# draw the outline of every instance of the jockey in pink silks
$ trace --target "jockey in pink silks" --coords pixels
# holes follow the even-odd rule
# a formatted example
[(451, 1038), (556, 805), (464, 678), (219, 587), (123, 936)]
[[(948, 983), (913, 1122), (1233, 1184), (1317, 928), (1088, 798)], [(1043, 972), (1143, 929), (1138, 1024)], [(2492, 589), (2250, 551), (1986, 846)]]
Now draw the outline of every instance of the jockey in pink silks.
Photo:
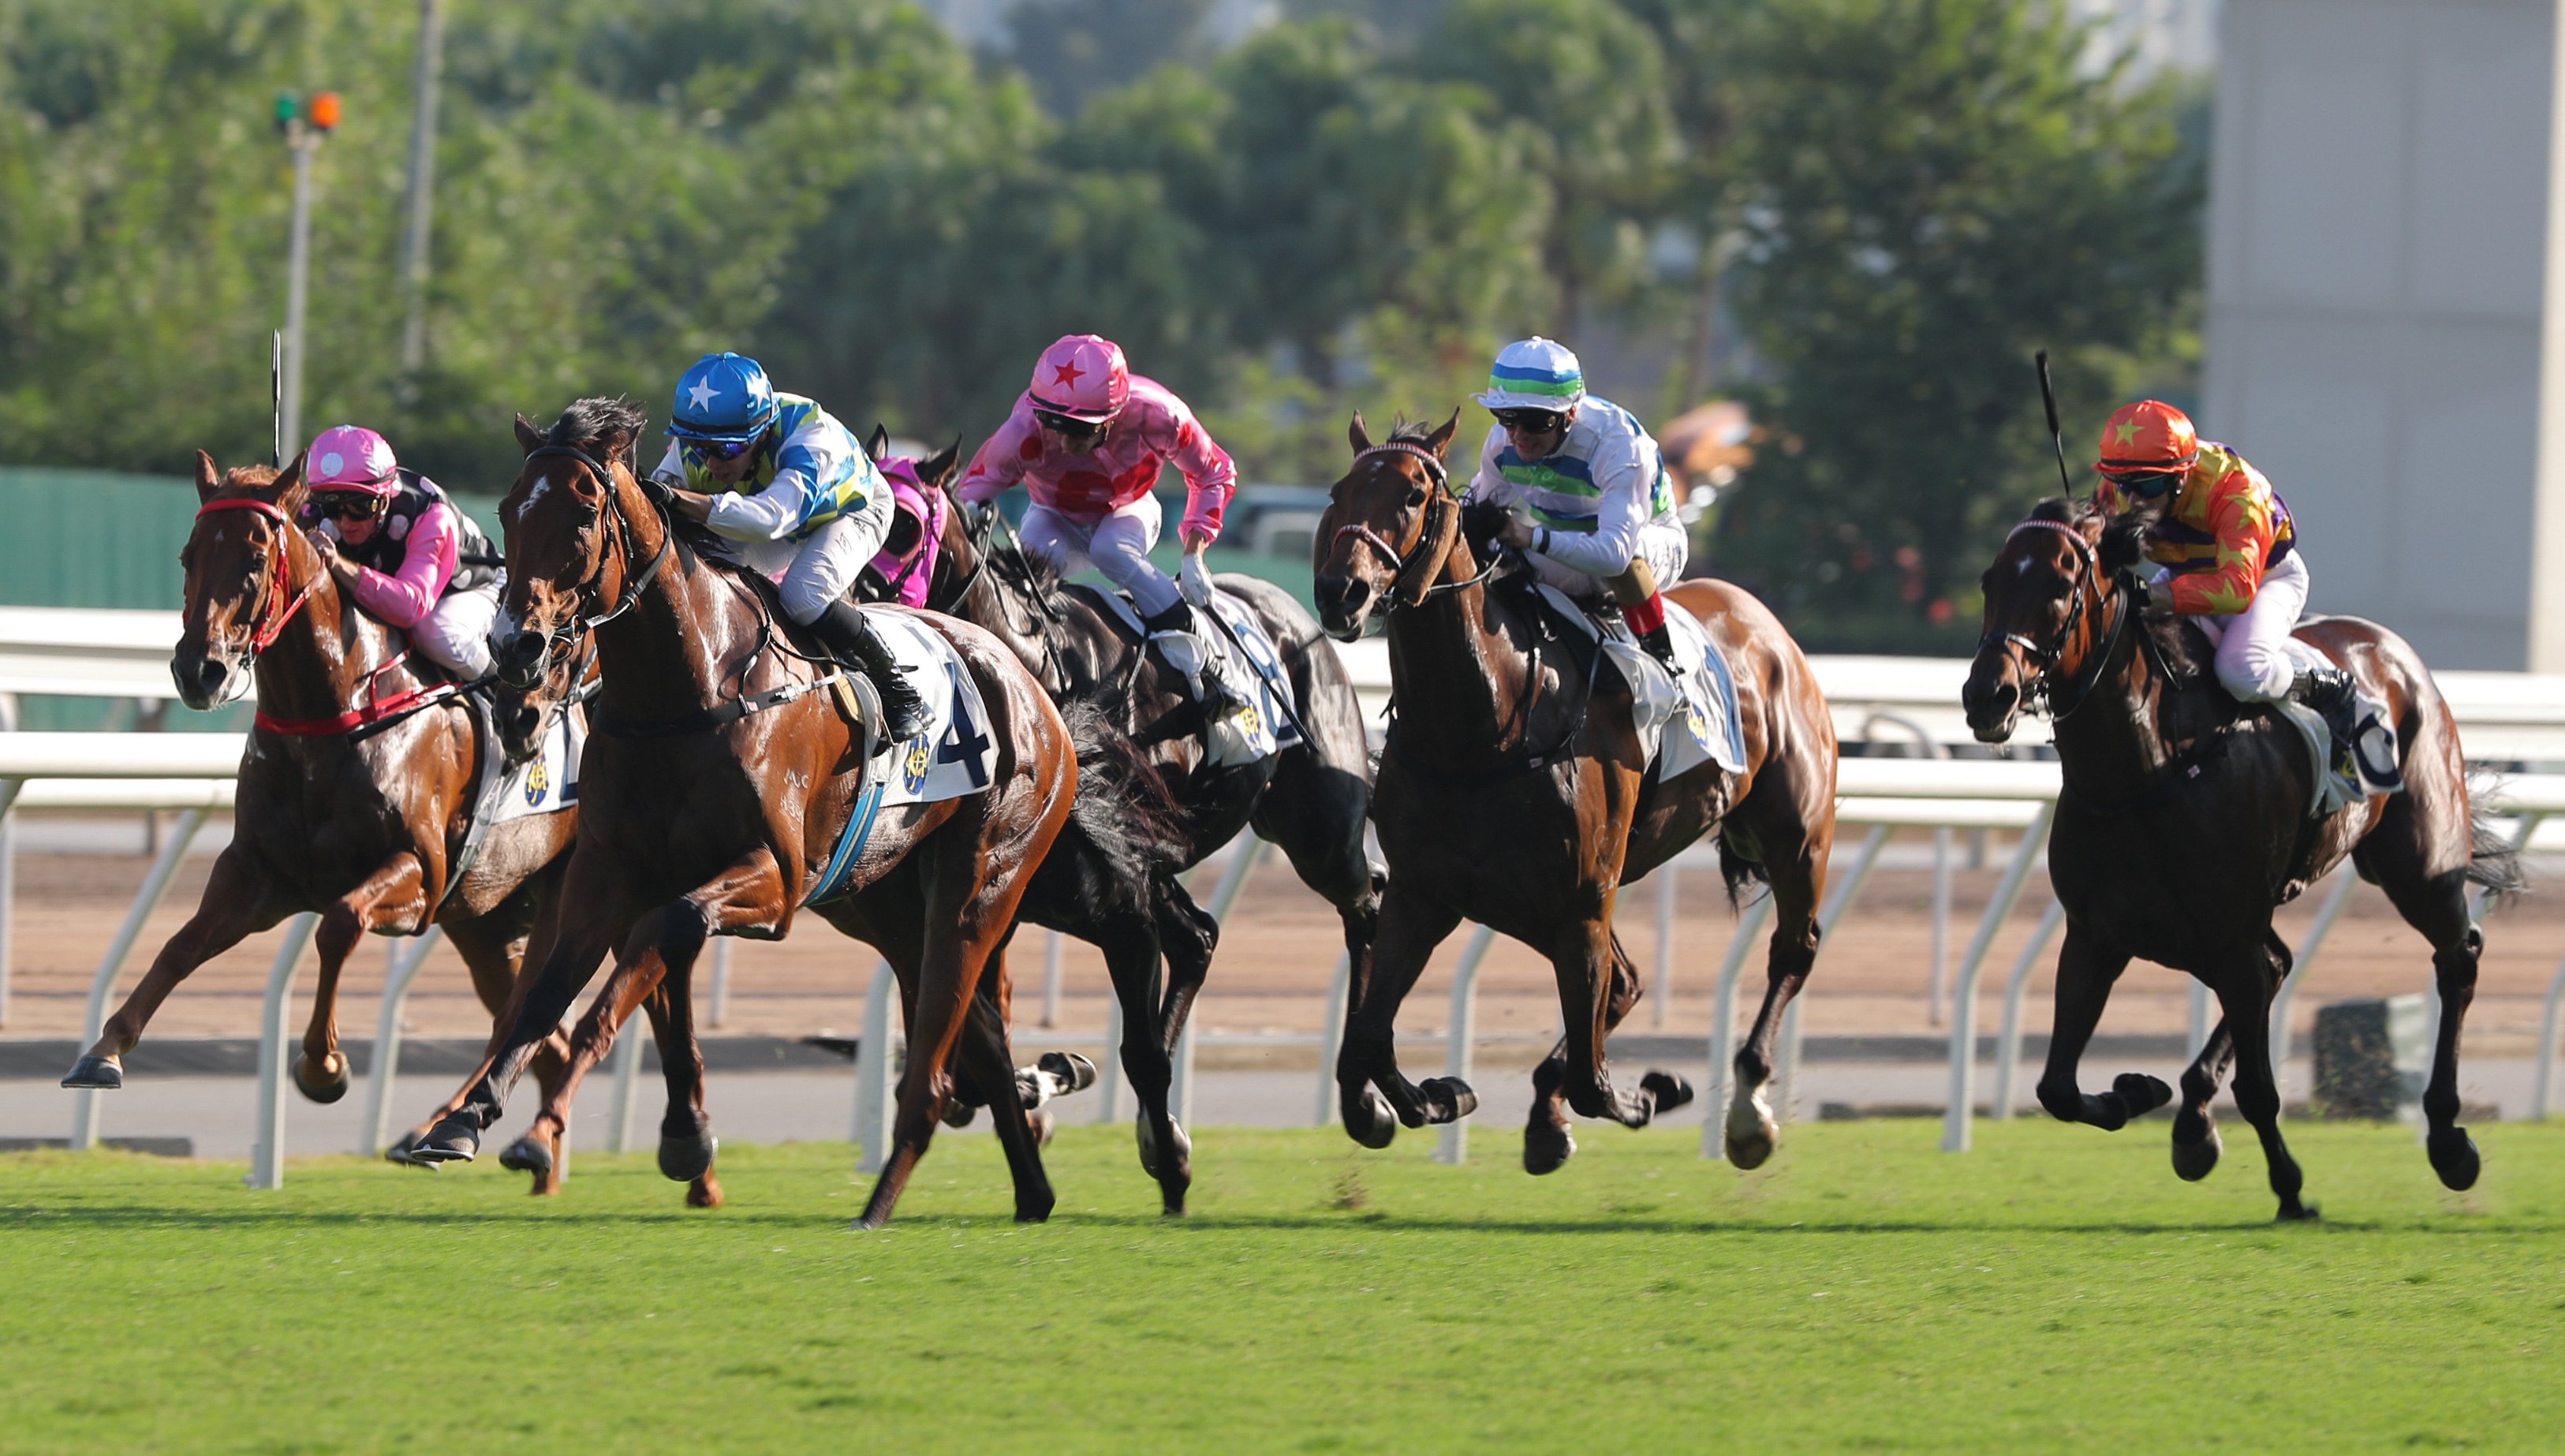
[[(1062, 574), (1091, 566), (1128, 594), (1166, 662), (1186, 679), (1197, 702), (1216, 712), (1223, 706), (1206, 696), (1205, 647), (1191, 608), (1208, 608), (1212, 588), (1201, 555), (1218, 538), (1226, 506), (1236, 491), (1236, 467), (1177, 395), (1152, 379), (1131, 374), (1119, 346), (1093, 335), (1065, 336), (1048, 349), (1006, 422), (978, 449), (955, 492), (964, 503), (991, 502), (1021, 481), (1033, 496), (1020, 531), (1025, 548)], [(1186, 479), (1189, 498), (1179, 532), (1184, 551), (1178, 584), (1147, 559), (1161, 532), (1161, 509), (1151, 493), (1164, 466), (1172, 463)]]
[(309, 499), (302, 518), (330, 571), (363, 610), (407, 633), (414, 649), (468, 681), (483, 677), (491, 666), (487, 637), (496, 613), (503, 582), (500, 555), (479, 529), (432, 480), (398, 465), (388, 441), (371, 429), (340, 424), (315, 437), (305, 458)]
[(914, 459), (895, 455), (875, 462), (892, 491), (892, 514), (881, 549), (865, 570), (884, 587), (877, 600), (889, 601), (924, 609), (940, 553), (940, 538), (945, 522), (946, 501), (942, 491), (928, 489), (918, 477)]

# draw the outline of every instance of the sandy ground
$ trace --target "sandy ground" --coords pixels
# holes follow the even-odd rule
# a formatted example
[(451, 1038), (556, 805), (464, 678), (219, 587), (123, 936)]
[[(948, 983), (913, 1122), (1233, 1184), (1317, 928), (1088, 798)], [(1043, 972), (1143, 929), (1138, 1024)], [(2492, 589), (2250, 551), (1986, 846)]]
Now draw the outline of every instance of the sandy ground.
[[(38, 816), (19, 842), (10, 1014), (0, 1036), (77, 1037), (90, 980), (148, 866), (131, 823), (47, 826)], [(1933, 1034), (1930, 832), (1897, 841), (1819, 960), (1804, 1023), (1807, 1034)], [(1297, 882), (1277, 854), (1259, 870), (1230, 918), (1199, 1014), (1201, 1026), (1220, 1032), (1314, 1032), (1342, 938), (1332, 909)], [(735, 942), (719, 1031), (792, 1036), (854, 1029), (874, 955), (812, 919), (782, 943)], [(2489, 918), (2484, 976), (2468, 1029), (2471, 1052), (2525, 1058), (2565, 942), (2565, 904), (2533, 893)], [(2320, 1002), (2422, 990), (2429, 981), (2429, 952), (2374, 888), (2360, 885), (2295, 1004), (2301, 1033)], [(1643, 1002), (1633, 1028), (1703, 1035), (1711, 1025), (1713, 981), (1736, 924), (1705, 859), (1681, 871), (1670, 1005)], [(277, 935), (270, 931), (210, 962), (170, 998), (152, 1027), (159, 1036), (251, 1036)], [(1482, 1034), (1540, 1035), (1559, 1023), (1549, 970), (1524, 947), (1501, 939), (1484, 967), (1479, 1017)], [(438, 949), (407, 1004), (410, 1032), (441, 1037), (485, 1034), (489, 1024), (450, 949)], [(2125, 978), (2103, 1025), (2106, 1032), (2175, 1032), (2186, 1024), (2190, 980), (2143, 964)], [(1107, 1015), (1106, 983), (1099, 957), (1072, 941), (1063, 954), (1057, 1025), (1073, 1032), (1101, 1028)], [(211, 858), (190, 856), (126, 966), (121, 985), (129, 989), (201, 895)], [(2035, 875), (1988, 955), (1979, 1025), (1991, 1033), (2003, 978), (2045, 904), (2045, 884)], [(1998, 840), (1982, 869), (1957, 871), (1947, 956), (1956, 963), (1994, 885), (2007, 848)], [(1447, 1023), (1449, 978), (1467, 930), (1442, 948), (1409, 1003), (1401, 1031), (1434, 1032)], [(384, 968), (383, 943), (368, 942), (347, 972), (342, 1027), (369, 1035)], [(1019, 1023), (1042, 1021), (1045, 932), (1030, 932), (1013, 958)], [(1624, 897), (1623, 938), (1645, 973), (1654, 974), (1656, 889), (1644, 882)], [(2051, 950), (2035, 966), (2029, 1027), (2044, 1030)], [(2298, 940), (2322, 891), (2281, 911), (2282, 935)], [(296, 1017), (309, 1014), (310, 965), (299, 986)]]

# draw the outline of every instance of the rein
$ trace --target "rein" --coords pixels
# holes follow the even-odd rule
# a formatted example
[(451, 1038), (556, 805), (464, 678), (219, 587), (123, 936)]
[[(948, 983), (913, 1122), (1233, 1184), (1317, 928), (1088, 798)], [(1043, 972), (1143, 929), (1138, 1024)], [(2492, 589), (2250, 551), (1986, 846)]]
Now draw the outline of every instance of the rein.
[(2096, 548), (2073, 525), (2034, 518), (2020, 522), (2007, 534), (2006, 543), (2026, 530), (2051, 530), (2064, 536), (2076, 547), (2078, 567), (2070, 609), (2053, 646), (2044, 647), (2019, 633), (1990, 631), (1982, 636), (1979, 649), (2004, 644), (2018, 648), (2037, 671), (2032, 690), (2048, 709), (2052, 723), (2061, 723), (2083, 707), (2106, 668), (2133, 611), (2125, 592), (2113, 596), (2111, 618), (2100, 640), (2074, 672), (2072, 701), (2060, 708), (2056, 670), (2061, 666), (2068, 643), (2085, 615), (2088, 600), (2102, 597), (2102, 575)]
[[(527, 460), (549, 457), (567, 458), (580, 463), (595, 475), (605, 496), (599, 512), (615, 522), (615, 535), (628, 572), (618, 602), (611, 609), (577, 614), (546, 632), (542, 661), (548, 663), (559, 646), (629, 612), (665, 567), (675, 541), (675, 528), (662, 511), (662, 539), (657, 550), (636, 575), (628, 575), (635, 552), (629, 522), (620, 507), (610, 466), (583, 449), (573, 445), (547, 444), (528, 452)], [(603, 572), (602, 560), (596, 573), (578, 587), (583, 596), (592, 599)], [(644, 486), (644, 493), (657, 505), (659, 499)]]

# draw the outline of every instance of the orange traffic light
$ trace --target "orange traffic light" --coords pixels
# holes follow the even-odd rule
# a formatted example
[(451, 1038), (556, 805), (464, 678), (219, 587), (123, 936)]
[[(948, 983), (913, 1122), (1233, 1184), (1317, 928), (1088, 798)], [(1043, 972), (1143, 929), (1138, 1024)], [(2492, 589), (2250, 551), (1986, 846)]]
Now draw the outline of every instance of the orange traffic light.
[(341, 121), (341, 96), (335, 92), (322, 92), (312, 98), (309, 110), (309, 118), (313, 125), (325, 132), (334, 129)]

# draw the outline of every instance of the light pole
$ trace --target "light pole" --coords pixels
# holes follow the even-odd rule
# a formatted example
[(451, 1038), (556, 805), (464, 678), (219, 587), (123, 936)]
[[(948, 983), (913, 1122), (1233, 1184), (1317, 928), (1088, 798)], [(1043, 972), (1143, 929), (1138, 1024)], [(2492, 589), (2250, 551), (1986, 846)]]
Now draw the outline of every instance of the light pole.
[(415, 377), (424, 361), (425, 297), (428, 274), (438, 84), (441, 61), (442, 24), (439, 0), (419, 0), (420, 26), (413, 89), (413, 122), (409, 158), (407, 221), (402, 262), (405, 315), (400, 354), (400, 387), (405, 397), (415, 391)]
[(290, 92), (278, 96), (276, 121), (293, 155), (294, 181), (290, 234), (289, 271), (279, 410), (285, 454), (299, 449), (302, 439), (301, 414), (313, 162), (321, 142), (341, 121), (340, 95), (326, 91), (313, 97), (307, 112)]

